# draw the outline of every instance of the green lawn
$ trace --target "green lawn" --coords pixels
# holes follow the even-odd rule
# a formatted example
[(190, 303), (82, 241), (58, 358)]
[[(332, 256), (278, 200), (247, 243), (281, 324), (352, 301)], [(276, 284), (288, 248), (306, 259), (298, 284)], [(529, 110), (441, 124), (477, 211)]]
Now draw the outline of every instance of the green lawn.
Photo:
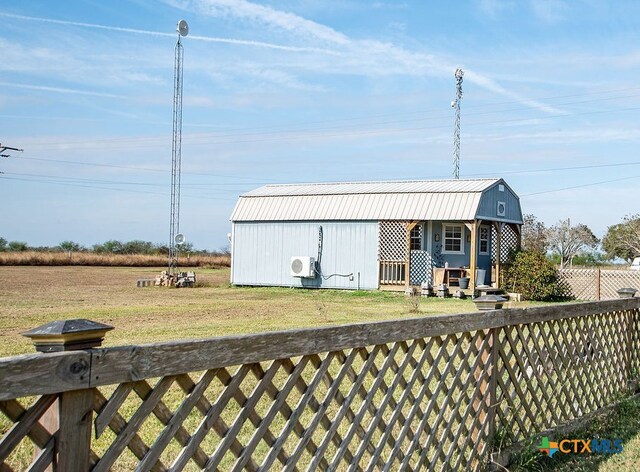
[(107, 334), (104, 346), (135, 344), (189, 338), (203, 338), (233, 334), (392, 319), (399, 317), (454, 313), (475, 312), (476, 308), (471, 300), (420, 298), (417, 308), (402, 292), (319, 290), (273, 287), (232, 287), (229, 283), (229, 269), (213, 270), (197, 269), (198, 287), (194, 289), (179, 289), (155, 287), (136, 288), (136, 280), (140, 278), (154, 278), (162, 269), (144, 268), (76, 267), (3, 267), (0, 276), (0, 357), (33, 352), (30, 341), (20, 333), (52, 320), (85, 318), (113, 325), (115, 329)]

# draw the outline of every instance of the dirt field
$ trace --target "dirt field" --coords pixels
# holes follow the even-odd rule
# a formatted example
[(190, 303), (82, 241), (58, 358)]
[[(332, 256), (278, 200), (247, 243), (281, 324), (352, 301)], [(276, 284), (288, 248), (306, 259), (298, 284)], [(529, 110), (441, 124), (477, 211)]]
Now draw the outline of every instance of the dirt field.
[(0, 272), (0, 357), (33, 352), (32, 342), (20, 335), (24, 331), (53, 320), (85, 318), (113, 325), (115, 329), (107, 334), (105, 346), (136, 344), (185, 338), (204, 338), (222, 335), (320, 325), (390, 319), (395, 317), (476, 311), (471, 300), (421, 299), (417, 314), (412, 312), (411, 302), (401, 293), (269, 288), (230, 287), (229, 282), (229, 269), (197, 270), (198, 283), (205, 286), (192, 289), (173, 289), (154, 287), (136, 288), (136, 279), (154, 277), (163, 269), (106, 267), (25, 267), (3, 267)]

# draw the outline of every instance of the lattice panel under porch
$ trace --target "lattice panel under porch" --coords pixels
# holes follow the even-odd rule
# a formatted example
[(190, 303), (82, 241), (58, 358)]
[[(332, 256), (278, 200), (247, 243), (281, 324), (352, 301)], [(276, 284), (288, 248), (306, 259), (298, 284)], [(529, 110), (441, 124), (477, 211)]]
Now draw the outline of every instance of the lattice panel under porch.
[(431, 256), (428, 251), (416, 250), (411, 250), (410, 271), (410, 283), (413, 285), (418, 285), (424, 283), (433, 283), (433, 265)]
[(379, 245), (378, 258), (382, 261), (406, 261), (407, 257), (407, 229), (406, 222), (398, 221), (381, 221), (379, 224)]
[[(502, 229), (501, 248), (500, 247), (501, 257), (500, 259), (502, 263), (506, 263), (511, 252), (516, 250), (518, 246), (518, 235), (511, 225), (504, 224)], [(492, 263), (496, 263), (497, 240), (498, 234), (494, 225), (491, 225), (491, 259)]]

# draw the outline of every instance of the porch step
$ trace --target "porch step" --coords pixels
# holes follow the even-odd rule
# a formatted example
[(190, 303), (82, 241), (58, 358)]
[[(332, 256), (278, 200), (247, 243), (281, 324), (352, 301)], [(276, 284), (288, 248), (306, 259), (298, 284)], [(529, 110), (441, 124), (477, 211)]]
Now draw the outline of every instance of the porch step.
[(497, 287), (476, 287), (474, 291), (474, 297), (482, 296), (487, 295), (497, 295), (504, 296), (505, 294), (505, 290), (501, 288)]

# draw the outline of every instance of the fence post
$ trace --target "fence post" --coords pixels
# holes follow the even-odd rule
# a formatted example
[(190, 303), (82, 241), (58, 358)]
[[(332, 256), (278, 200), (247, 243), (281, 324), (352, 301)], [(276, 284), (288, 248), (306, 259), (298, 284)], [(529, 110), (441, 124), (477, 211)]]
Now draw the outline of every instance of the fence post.
[[(87, 472), (90, 468), (90, 459), (94, 393), (92, 388), (72, 391), (62, 392), (42, 418), (43, 425), (51, 434), (57, 434), (52, 465), (46, 470), (58, 472)], [(62, 351), (85, 350), (100, 346), (107, 331), (113, 329), (111, 326), (83, 319), (56, 321), (40, 326), (22, 334), (32, 339), (36, 350), (45, 354)], [(90, 366), (78, 365), (77, 370), (86, 369), (90, 376)], [(37, 455), (41, 452), (36, 450), (33, 454)]]
[[(479, 352), (482, 365), (487, 367), (488, 378), (481, 373), (482, 368), (479, 367), (474, 374), (477, 384), (477, 395), (473, 402), (474, 410), (476, 411), (480, 410), (479, 417), (479, 426), (471, 431), (472, 440), (476, 443), (478, 455), (472, 467), (476, 470), (480, 465), (479, 460), (483, 458), (488, 460), (491, 452), (490, 449), (495, 431), (495, 412), (496, 396), (497, 374), (496, 362), (499, 328), (490, 328), (487, 332), (487, 348)], [(476, 348), (481, 348), (482, 342), (479, 338), (476, 342)], [(483, 441), (481, 436), (486, 427), (486, 439)], [(481, 399), (486, 396), (486, 401)]]
[(488, 436), (491, 443), (495, 434), (496, 426), (497, 394), (497, 383), (499, 351), (499, 334), (501, 328), (497, 327), (490, 330), (491, 340), (491, 349), (489, 361), (490, 365), (489, 398), (488, 423), (489, 429)]

